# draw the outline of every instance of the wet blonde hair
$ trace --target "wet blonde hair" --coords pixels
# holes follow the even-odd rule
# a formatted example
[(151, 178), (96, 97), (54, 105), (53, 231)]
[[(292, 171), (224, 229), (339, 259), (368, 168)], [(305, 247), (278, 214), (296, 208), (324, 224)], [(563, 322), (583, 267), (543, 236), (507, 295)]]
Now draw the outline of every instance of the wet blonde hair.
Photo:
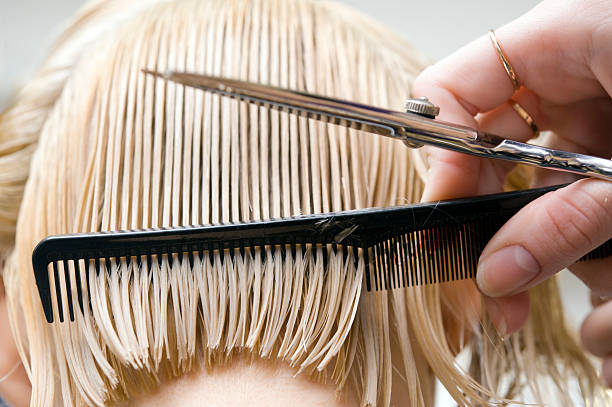
[[(518, 396), (550, 401), (545, 386), (563, 390), (569, 386), (590, 401), (604, 400), (596, 374), (566, 330), (554, 280), (536, 288), (530, 320), (523, 331), (502, 342), (481, 313), (480, 299), (471, 281), (370, 293), (362, 289), (363, 259), (352, 260), (330, 250), (325, 268), (322, 250), (305, 250), (283, 257), (258, 252), (243, 258), (193, 257), (193, 264), (179, 255), (139, 266), (122, 260), (89, 275), (92, 307), (71, 322), (46, 324), (32, 275), (30, 257), (34, 244), (48, 235), (69, 233), (230, 222), (418, 202), (427, 168), (419, 154), (387, 139), (258, 107), (144, 76), (142, 69), (202, 72), (304, 90), (392, 108), (401, 106), (425, 60), (409, 45), (360, 14), (336, 3), (292, 0), (93, 1), (83, 9), (58, 42), (38, 76), (19, 93), (13, 105), (0, 116), (0, 234), (6, 261), (4, 275), (15, 338), (33, 387), (32, 405), (100, 405), (132, 397), (144, 389), (195, 369), (229, 362), (236, 353), (283, 360), (300, 373), (356, 390), (362, 405), (389, 406), (392, 380), (400, 380), (410, 396), (409, 405), (428, 405), (432, 398), (431, 377), (436, 376), (460, 405), (495, 402)], [(75, 278), (65, 295), (76, 296)]]

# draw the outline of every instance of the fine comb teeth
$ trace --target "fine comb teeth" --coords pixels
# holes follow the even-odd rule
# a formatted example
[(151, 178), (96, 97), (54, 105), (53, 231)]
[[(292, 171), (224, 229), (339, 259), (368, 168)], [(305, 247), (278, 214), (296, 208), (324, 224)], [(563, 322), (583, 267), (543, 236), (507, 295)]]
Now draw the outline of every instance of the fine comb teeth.
[[(160, 261), (163, 256), (193, 263), (193, 256), (212, 256), (217, 252), (222, 262), (237, 256), (253, 256), (256, 251), (263, 254), (268, 247), (273, 255), (295, 254), (297, 248), (310, 247), (322, 251), (324, 264), (330, 250), (341, 251), (345, 257), (350, 256), (356, 261), (355, 252), (360, 252), (365, 262), (365, 283), (368, 291), (460, 280), (475, 277), (478, 258), (488, 241), (506, 221), (528, 203), (547, 192), (560, 186), (512, 192), (456, 200), (397, 207), (368, 209), (254, 222), (193, 227), (51, 236), (40, 242), (33, 251), (33, 268), (47, 322), (53, 322), (55, 313), (63, 323), (66, 306), (70, 320), (75, 320), (75, 301), (83, 313), (84, 297), (90, 307), (89, 273), (91, 269), (98, 273), (103, 269), (109, 270), (121, 260), (138, 263)], [(602, 258), (612, 255), (612, 239), (585, 256), (581, 260)]]

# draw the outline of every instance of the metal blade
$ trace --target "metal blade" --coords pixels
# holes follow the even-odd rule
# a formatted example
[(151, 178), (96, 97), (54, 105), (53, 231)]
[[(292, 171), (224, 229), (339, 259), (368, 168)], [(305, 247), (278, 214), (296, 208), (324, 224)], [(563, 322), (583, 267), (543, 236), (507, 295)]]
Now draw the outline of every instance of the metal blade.
[(170, 71), (163, 74), (154, 71), (144, 70), (142, 72), (188, 86), (193, 87), (267, 107), (301, 116), (389, 137), (405, 139), (405, 132), (404, 123), (400, 122), (404, 113), (389, 110), (337, 99), (237, 80), (197, 74)]

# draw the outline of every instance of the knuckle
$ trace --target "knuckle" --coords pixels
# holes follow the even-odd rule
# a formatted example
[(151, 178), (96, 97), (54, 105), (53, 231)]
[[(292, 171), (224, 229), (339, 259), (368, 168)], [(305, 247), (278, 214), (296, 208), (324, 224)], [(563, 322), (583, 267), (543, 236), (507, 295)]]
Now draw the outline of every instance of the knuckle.
[(561, 245), (560, 249), (565, 252), (569, 250), (570, 252), (581, 251), (586, 247), (591, 247), (593, 242), (589, 232), (592, 227), (590, 219), (585, 214), (583, 210), (570, 199), (564, 198), (560, 198), (554, 207), (547, 206), (545, 209), (546, 223), (550, 224), (554, 235), (554, 239), (556, 243)]
[(594, 213), (603, 226), (608, 225), (608, 226), (612, 225), (612, 188), (608, 181), (590, 180), (596, 182), (590, 182), (590, 185), (594, 186), (593, 190), (590, 188), (582, 188), (577, 191), (582, 195), (584, 200), (589, 202), (590, 206), (596, 212)]
[(546, 205), (545, 210), (545, 220), (550, 226), (551, 232), (555, 234), (554, 239), (563, 251), (567, 250), (584, 252), (585, 250), (594, 248), (609, 238), (612, 227), (612, 200), (608, 197), (611, 191), (609, 185), (603, 185), (603, 189), (597, 186), (594, 188), (577, 186), (573, 188), (559, 190), (554, 195), (554, 205)]

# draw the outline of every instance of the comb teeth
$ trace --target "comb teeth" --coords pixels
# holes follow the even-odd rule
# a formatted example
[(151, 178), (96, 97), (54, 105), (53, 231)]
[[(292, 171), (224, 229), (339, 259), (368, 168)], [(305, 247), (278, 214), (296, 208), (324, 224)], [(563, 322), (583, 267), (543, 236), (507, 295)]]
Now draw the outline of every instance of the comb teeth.
[(609, 241), (596, 248), (581, 258), (578, 262), (593, 260), (606, 258), (612, 256), (612, 240)]
[[(218, 265), (242, 256), (243, 260), (257, 256), (258, 261), (267, 262), (268, 256), (285, 258), (290, 255), (295, 259), (298, 253), (312, 252), (311, 261), (326, 267), (330, 255), (341, 253), (343, 261), (364, 262), (364, 277), (367, 290), (383, 290), (460, 280), (475, 277), (478, 259), (485, 246), (498, 229), (523, 206), (557, 186), (450, 201), (399, 207), (369, 209), (257, 222), (154, 230), (55, 236), (44, 239), (33, 251), (33, 268), (47, 322), (52, 322), (56, 314), (62, 323), (67, 317), (74, 321), (77, 301), (82, 313), (86, 302), (90, 307), (93, 295), (90, 286), (91, 271), (109, 273), (123, 261), (135, 270), (150, 269), (153, 262), (167, 261), (172, 268), (172, 261), (188, 262), (193, 267), (196, 256)], [(612, 239), (580, 259), (589, 260), (612, 256)]]
[(504, 222), (498, 217), (488, 216), (477, 220), (468, 221), (459, 225), (442, 225), (426, 229), (395, 234), (373, 245), (368, 252), (368, 257), (376, 260), (372, 262), (366, 261), (366, 290), (386, 290), (418, 285), (433, 284), (474, 278), (479, 257), (486, 244)]

